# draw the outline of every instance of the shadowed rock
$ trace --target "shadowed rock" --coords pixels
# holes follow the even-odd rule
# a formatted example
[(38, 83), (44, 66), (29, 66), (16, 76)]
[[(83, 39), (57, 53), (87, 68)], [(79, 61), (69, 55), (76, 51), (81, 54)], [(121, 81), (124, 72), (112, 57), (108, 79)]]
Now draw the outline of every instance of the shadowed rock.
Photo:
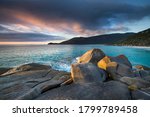
[(132, 68), (132, 65), (128, 59), (125, 55), (120, 55), (116, 57), (110, 57), (110, 59), (113, 63), (114, 62), (118, 63), (123, 64), (131, 68)]
[(147, 77), (143, 77), (144, 80), (150, 82), (150, 76), (145, 76)]
[(91, 63), (80, 64), (76, 63), (78, 64), (73, 64), (71, 67), (71, 75), (74, 82), (94, 82), (101, 81), (105, 81), (107, 77), (107, 75), (105, 71), (99, 68), (95, 65)]
[(116, 81), (110, 81), (105, 83), (97, 82), (87, 83), (73, 84), (65, 86), (58, 88), (53, 89), (50, 91), (46, 92), (42, 95), (37, 98), (38, 99), (44, 99), (63, 100), (61, 99), (66, 100), (70, 99), (75, 100), (124, 100), (131, 99), (130, 95), (130, 91), (129, 91), (127, 86), (126, 85)]
[[(20, 72), (14, 72), (13, 74), (5, 75), (0, 77), (0, 99), (33, 99), (40, 95), (42, 95), (42, 93), (51, 89), (54, 88), (61, 86), (61, 84), (65, 82), (70, 79), (70, 73), (65, 72), (56, 70), (50, 69), (50, 67), (45, 67), (42, 65), (40, 66), (40, 64), (36, 65), (36, 67), (40, 67), (41, 68), (35, 68), (35, 63), (34, 66), (33, 63), (30, 67), (23, 66), (25, 69), (21, 70), (18, 71)], [(33, 69), (32, 67), (31, 67), (33, 64)], [(18, 68), (23, 68), (21, 67), (20, 67)]]
[(133, 100), (150, 100), (150, 93), (144, 92), (146, 91), (138, 90), (134, 90), (136, 91), (132, 91), (131, 95)]
[(150, 82), (148, 82), (139, 78), (133, 78), (127, 77), (124, 77), (120, 78), (120, 81), (124, 83), (125, 83), (130, 86), (134, 86), (138, 89), (150, 87)]
[(51, 68), (51, 67), (47, 65), (43, 65), (35, 63), (29, 63), (31, 64), (27, 64), (14, 68), (13, 68), (9, 70), (5, 73), (0, 76), (3, 76), (8, 75), (19, 72), (28, 71), (41, 70), (47, 70)]
[(120, 78), (125, 76), (128, 77), (134, 77), (134, 74), (131, 68), (123, 64), (118, 63), (114, 62), (109, 62), (111, 63), (108, 63), (106, 67), (106, 71), (109, 73), (112, 78), (112, 79), (116, 80), (120, 79)]
[(148, 81), (150, 81), (149, 79), (150, 73), (150, 71), (144, 70), (137, 70), (135, 71), (134, 72), (134, 76), (136, 77), (140, 77), (138, 78), (144, 79)]

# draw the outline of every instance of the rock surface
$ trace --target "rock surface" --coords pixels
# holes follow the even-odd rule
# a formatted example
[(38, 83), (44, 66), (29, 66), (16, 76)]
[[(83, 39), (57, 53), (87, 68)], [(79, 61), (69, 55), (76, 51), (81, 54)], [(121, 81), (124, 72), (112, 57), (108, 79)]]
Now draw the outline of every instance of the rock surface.
[(78, 63), (89, 63), (89, 62), (93, 63), (97, 65), (97, 62), (103, 58), (105, 57), (105, 55), (103, 51), (99, 49), (93, 49), (88, 51), (79, 58)]
[(120, 81), (127, 84), (127, 85), (131, 86), (135, 86), (137, 89), (146, 88), (150, 87), (150, 82), (148, 82), (144, 80), (137, 78), (123, 77), (119, 79), (121, 80)]
[(133, 100), (150, 100), (150, 93), (144, 92), (146, 91), (138, 90), (134, 90), (136, 91), (132, 91), (131, 95)]
[(99, 68), (106, 70), (107, 64), (111, 62), (110, 57), (106, 56), (98, 62), (97, 65)]
[(134, 75), (134, 74), (131, 68), (123, 64), (114, 62), (111, 62), (107, 64), (106, 69), (106, 70), (110, 75), (112, 79), (116, 80), (120, 79), (120, 78), (125, 76), (128, 77), (133, 77)]
[[(12, 74), (10, 74), (2, 75), (0, 78), (0, 99), (33, 99), (40, 95), (44, 92), (53, 88), (59, 87), (63, 83), (69, 79), (70, 79), (70, 73), (65, 72), (61, 71), (54, 70), (49, 67), (45, 66), (44, 68), (44, 65), (36, 64), (36, 67), (38, 66), (39, 68), (35, 68), (35, 64), (28, 64), (30, 71), (29, 71), (26, 69), (17, 71)], [(23, 66), (19, 67), (20, 68)], [(16, 69), (15, 67), (14, 69)], [(24, 69), (24, 66), (23, 67)]]
[(127, 86), (126, 85), (116, 81), (111, 81), (104, 83), (100, 82), (86, 83), (77, 84), (73, 84), (54, 89), (50, 91), (46, 92), (42, 95), (37, 98), (39, 101), (39, 99), (56, 100), (69, 100), (67, 99), (76, 100), (126, 100), (131, 99), (130, 93)]
[(13, 74), (19, 72), (28, 71), (41, 70), (47, 70), (51, 68), (50, 66), (46, 65), (42, 65), (35, 63), (29, 63), (31, 64), (27, 64), (14, 68), (13, 68), (9, 70), (5, 73), (4, 74), (0, 74), (3, 76)]
[(118, 63), (123, 64), (131, 68), (132, 68), (132, 65), (128, 59), (125, 55), (120, 55), (116, 57), (110, 57), (110, 61), (113, 62), (114, 62)]
[(97, 63), (98, 67), (103, 69), (106, 70), (107, 65), (111, 62), (116, 62), (116, 63), (125, 65), (131, 68), (132, 68), (132, 66), (130, 62), (127, 57), (123, 55), (121, 55), (114, 57), (112, 57), (108, 56), (110, 57), (106, 56)]
[(106, 72), (104, 70), (100, 69), (95, 65), (91, 63), (87, 63), (83, 64), (85, 63), (80, 64), (76, 63), (78, 64), (73, 64), (71, 67), (71, 74), (72, 78), (75, 83), (80, 82), (90, 82), (105, 81), (107, 77), (107, 76)]
[(72, 64), (71, 69), (71, 73), (55, 70), (50, 67), (51, 66), (46, 65), (42, 65), (34, 63), (26, 64), (15, 68), (7, 69), (0, 69), (0, 99), (6, 99), (10, 100), (16, 99), (21, 100), (26, 99), (24, 100), (39, 99), (63, 99), (68, 100), (66, 99), (79, 100), (117, 100), (140, 99), (150, 99), (150, 72), (149, 68), (139, 65), (135, 70), (132, 66), (130, 62), (126, 56), (122, 55), (115, 57), (108, 57), (102, 50), (98, 49), (93, 49), (88, 51), (83, 55), (82, 55), (77, 63)]

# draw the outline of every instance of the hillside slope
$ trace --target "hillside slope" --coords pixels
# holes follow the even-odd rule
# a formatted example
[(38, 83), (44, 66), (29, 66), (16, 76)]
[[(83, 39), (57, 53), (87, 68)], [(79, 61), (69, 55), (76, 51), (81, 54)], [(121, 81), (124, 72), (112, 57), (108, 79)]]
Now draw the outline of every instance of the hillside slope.
[(126, 39), (119, 42), (118, 45), (123, 45), (138, 46), (150, 46), (150, 28), (146, 30), (145, 30), (130, 36)]
[(66, 41), (61, 42), (60, 44), (106, 44), (111, 45), (121, 41), (134, 34), (136, 33), (127, 33), (121, 34), (117, 33), (115, 34), (111, 34), (103, 35), (88, 37), (76, 37)]

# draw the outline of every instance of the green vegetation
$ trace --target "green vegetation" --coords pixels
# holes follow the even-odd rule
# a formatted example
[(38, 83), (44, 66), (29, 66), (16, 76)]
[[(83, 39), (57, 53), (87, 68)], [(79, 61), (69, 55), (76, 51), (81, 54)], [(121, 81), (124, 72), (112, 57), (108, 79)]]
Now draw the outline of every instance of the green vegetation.
[(117, 45), (123, 45), (138, 46), (150, 46), (150, 27), (149, 29), (142, 31), (136, 34), (130, 36), (126, 39), (119, 42)]

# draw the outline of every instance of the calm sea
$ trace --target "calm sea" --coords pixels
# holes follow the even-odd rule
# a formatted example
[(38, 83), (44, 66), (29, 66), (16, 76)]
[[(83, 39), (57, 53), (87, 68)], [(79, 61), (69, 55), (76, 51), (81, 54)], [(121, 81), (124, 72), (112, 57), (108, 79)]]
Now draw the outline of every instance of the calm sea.
[(46, 64), (50, 65), (55, 69), (66, 71), (70, 71), (70, 67), (71, 63), (75, 62), (77, 57), (81, 56), (84, 53), (88, 50), (92, 49), (93, 48), (99, 48), (103, 50), (107, 55), (112, 56), (116, 56), (120, 54), (122, 54), (126, 55), (133, 65), (142, 64), (150, 67), (150, 48), (144, 47), (125, 47), (115, 46), (95, 45), (24, 45), (20, 46), (0, 46), (0, 67), (12, 67), (21, 65), (27, 63), (33, 63), (31, 62)]

